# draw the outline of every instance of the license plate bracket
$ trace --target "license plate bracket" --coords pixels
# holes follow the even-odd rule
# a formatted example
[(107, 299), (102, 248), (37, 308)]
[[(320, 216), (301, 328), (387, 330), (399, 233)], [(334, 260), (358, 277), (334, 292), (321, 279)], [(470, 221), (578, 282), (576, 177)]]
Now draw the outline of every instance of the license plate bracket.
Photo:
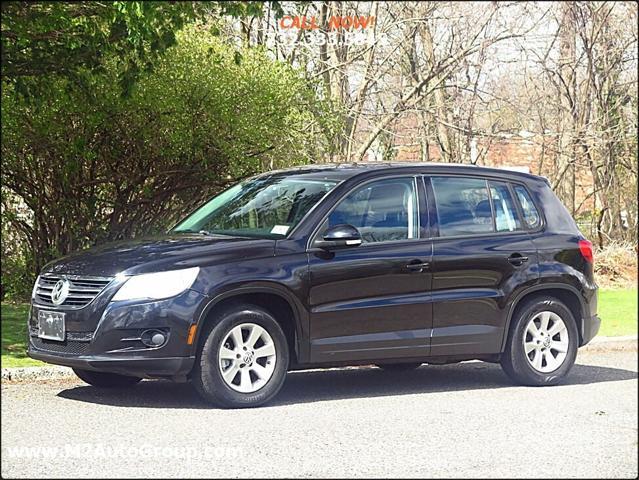
[(42, 339), (61, 341), (65, 341), (65, 314), (61, 312), (42, 310), (38, 310), (38, 337)]

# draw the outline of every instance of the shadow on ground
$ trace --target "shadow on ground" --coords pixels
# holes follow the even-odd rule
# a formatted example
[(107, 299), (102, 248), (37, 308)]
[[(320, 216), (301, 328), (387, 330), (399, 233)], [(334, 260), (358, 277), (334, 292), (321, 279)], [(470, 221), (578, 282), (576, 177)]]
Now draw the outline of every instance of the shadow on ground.
[[(343, 399), (427, 393), (450, 392), (514, 387), (512, 383), (498, 365), (476, 362), (445, 366), (424, 365), (417, 370), (406, 372), (392, 372), (370, 367), (290, 372), (280, 394), (268, 405), (276, 406)], [(132, 388), (107, 390), (86, 386), (80, 386), (60, 391), (59, 397), (78, 401), (115, 406), (151, 408), (212, 408), (200, 399), (190, 384), (180, 384), (159, 380), (155, 381), (144, 381)], [(576, 364), (563, 385), (581, 385), (597, 383), (622, 381), (637, 378), (637, 372), (616, 368)]]

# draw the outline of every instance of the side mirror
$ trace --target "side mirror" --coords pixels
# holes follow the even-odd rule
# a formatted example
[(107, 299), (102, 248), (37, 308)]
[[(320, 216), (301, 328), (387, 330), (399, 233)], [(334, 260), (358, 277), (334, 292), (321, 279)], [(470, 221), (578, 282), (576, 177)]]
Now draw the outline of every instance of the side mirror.
[(340, 224), (329, 228), (324, 232), (322, 241), (316, 242), (316, 246), (327, 251), (355, 247), (361, 245), (362, 239), (359, 231), (354, 226), (346, 224)]

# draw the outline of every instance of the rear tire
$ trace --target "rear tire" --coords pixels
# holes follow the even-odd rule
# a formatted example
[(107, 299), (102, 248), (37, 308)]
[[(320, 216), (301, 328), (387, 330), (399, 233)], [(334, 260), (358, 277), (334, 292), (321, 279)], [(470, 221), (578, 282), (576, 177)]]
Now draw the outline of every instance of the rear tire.
[(566, 305), (554, 297), (542, 296), (530, 299), (518, 308), (513, 318), (505, 350), (501, 359), (502, 368), (511, 379), (520, 384), (534, 386), (556, 385), (564, 379), (574, 364), (576, 357), (579, 339), (576, 323), (573, 315)]
[(202, 398), (214, 405), (225, 408), (243, 408), (260, 406), (271, 400), (279, 391), (283, 385), (289, 365), (288, 342), (280, 326), (270, 312), (253, 305), (240, 305), (222, 311), (216, 321), (210, 323), (203, 333), (191, 378), (192, 383)]
[(141, 378), (137, 377), (127, 376), (111, 373), (85, 370), (73, 368), (74, 373), (84, 382), (96, 387), (103, 388), (117, 388), (130, 387), (141, 381)]
[(420, 367), (422, 363), (413, 362), (415, 363), (404, 363), (380, 364), (376, 364), (377, 367), (388, 371), (409, 371), (414, 370)]

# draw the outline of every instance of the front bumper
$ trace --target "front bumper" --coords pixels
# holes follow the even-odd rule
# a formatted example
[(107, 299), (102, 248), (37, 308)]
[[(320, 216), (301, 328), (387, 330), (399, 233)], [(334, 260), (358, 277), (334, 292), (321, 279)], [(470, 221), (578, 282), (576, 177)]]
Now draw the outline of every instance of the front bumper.
[[(108, 372), (147, 378), (168, 377), (183, 377), (189, 373), (194, 363), (195, 346), (187, 343), (189, 327), (197, 321), (208, 297), (194, 291), (190, 290), (170, 299), (144, 303), (126, 302), (110, 302), (100, 311), (94, 308), (88, 308), (72, 311), (65, 311), (66, 336), (63, 342), (40, 339), (37, 335), (37, 322), (38, 310), (45, 308), (36, 304), (32, 305), (29, 323), (29, 342), (28, 355), (32, 358), (54, 364), (89, 370)], [(166, 337), (165, 343), (158, 347), (148, 347), (139, 338), (148, 329), (162, 331)]]
[(148, 358), (141, 356), (135, 356), (115, 358), (97, 355), (75, 357), (49, 354), (36, 350), (31, 345), (27, 354), (32, 358), (53, 364), (66, 366), (80, 369), (114, 373), (145, 378), (184, 377), (191, 371), (196, 357), (170, 357)]

